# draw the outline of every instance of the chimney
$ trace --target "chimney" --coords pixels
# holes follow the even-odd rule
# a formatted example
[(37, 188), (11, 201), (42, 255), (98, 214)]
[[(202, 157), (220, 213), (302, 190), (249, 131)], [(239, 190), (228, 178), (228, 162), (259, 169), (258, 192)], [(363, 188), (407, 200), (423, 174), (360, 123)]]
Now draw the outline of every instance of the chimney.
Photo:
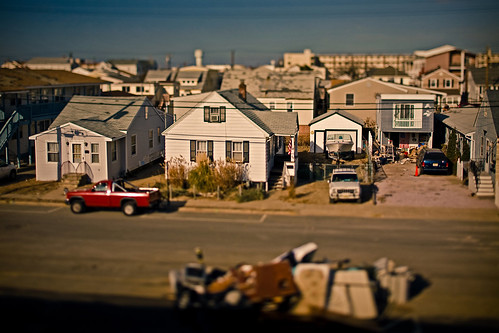
[(246, 94), (247, 96), (246, 86), (243, 79), (241, 82), (239, 86), (239, 97), (245, 101), (246, 101)]

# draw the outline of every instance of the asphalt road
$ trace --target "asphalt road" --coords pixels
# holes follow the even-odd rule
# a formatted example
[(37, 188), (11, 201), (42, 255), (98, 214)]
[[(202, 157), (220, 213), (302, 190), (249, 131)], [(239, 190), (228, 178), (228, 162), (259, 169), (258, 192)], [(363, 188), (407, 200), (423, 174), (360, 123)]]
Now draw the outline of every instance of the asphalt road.
[[(417, 274), (420, 290), (407, 305), (389, 308), (386, 316), (401, 324), (390, 328), (403, 332), (447, 330), (457, 332), (493, 331), (499, 328), (499, 224), (494, 222), (410, 220), (263, 215), (259, 214), (190, 213), (184, 212), (151, 212), (129, 218), (116, 211), (96, 211), (74, 216), (65, 206), (0, 205), (0, 308), (10, 319), (22, 317), (22, 324), (17, 331), (94, 331), (98, 328), (123, 331), (210, 331), (214, 326), (214, 318), (232, 323), (228, 318), (257, 323), (244, 329), (285, 328), (290, 332), (308, 330), (309, 323), (264, 319), (253, 320), (252, 315), (191, 313), (186, 317), (173, 311), (168, 293), (168, 272), (195, 260), (193, 248), (203, 248), (207, 264), (227, 269), (241, 262), (252, 263), (265, 262), (296, 246), (312, 241), (320, 245), (315, 259), (350, 259), (353, 264), (371, 263), (380, 257), (388, 257), (400, 265), (407, 265)], [(314, 331), (331, 331), (331, 325), (315, 322)]]

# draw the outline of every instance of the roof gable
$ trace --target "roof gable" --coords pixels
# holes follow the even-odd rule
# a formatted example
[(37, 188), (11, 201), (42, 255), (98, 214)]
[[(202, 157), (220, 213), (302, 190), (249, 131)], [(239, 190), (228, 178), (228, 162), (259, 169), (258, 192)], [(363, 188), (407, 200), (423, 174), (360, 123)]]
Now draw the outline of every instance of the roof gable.
[(174, 99), (174, 105), (182, 104), (189, 105), (189, 110), (171, 126), (164, 131), (164, 133), (172, 132), (175, 128), (180, 123), (195, 111), (200, 109), (203, 106), (212, 103), (218, 105), (228, 104), (230, 108), (239, 111), (244, 117), (248, 119), (259, 128), (269, 135), (295, 135), (298, 131), (298, 116), (295, 112), (290, 113), (286, 112), (272, 112), (264, 105), (258, 101), (255, 97), (247, 92), (246, 100), (240, 99), (237, 88), (232, 90), (218, 91), (182, 97)]
[(337, 110), (333, 111), (330, 111), (319, 116), (313, 119), (312, 120), (309, 124), (310, 125), (311, 125), (334, 115), (337, 115), (343, 117), (356, 123), (362, 126), (364, 126), (364, 122), (363, 120), (348, 112), (343, 110)]

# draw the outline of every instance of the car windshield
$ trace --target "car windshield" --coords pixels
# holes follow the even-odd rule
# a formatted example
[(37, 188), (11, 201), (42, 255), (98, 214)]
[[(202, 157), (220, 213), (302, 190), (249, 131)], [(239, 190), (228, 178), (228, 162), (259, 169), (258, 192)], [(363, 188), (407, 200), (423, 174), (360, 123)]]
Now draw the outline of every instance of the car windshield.
[(358, 181), (358, 179), (356, 174), (334, 174), (332, 180), (334, 182), (353, 182)]
[(436, 152), (434, 153), (427, 153), (424, 158), (426, 159), (435, 160), (441, 160), (445, 159), (445, 155), (441, 153)]

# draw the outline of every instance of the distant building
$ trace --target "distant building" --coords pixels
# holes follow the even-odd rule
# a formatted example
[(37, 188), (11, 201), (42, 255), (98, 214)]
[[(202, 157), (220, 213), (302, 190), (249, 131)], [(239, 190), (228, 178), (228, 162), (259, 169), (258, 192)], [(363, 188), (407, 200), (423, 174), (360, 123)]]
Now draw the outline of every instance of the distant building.
[(461, 102), (461, 93), (460, 88), (461, 78), (445, 69), (439, 68), (438, 69), (431, 71), (422, 76), (421, 81), (421, 87), (426, 89), (430, 89), (442, 92), (447, 94), (442, 100), (442, 106), (444, 109), (448, 109), (452, 107), (457, 107)]
[(157, 69), (157, 63), (152, 60), (144, 60), (130, 59), (132, 60), (124, 59), (112, 59), (114, 60), (108, 60), (109, 64), (110, 63), (118, 69), (127, 73), (137, 76), (142, 76), (146, 74), (149, 69)]
[(488, 90), (499, 90), (499, 64), (490, 65), (488, 69), (484, 67), (482, 68), (473, 68), (469, 70), (467, 74), (468, 98), (468, 102), (472, 104), (480, 104), (484, 97), (484, 93)]
[(43, 57), (35, 57), (25, 62), (24, 65), (27, 68), (35, 70), (61, 70), (70, 71), (78, 66), (74, 59), (71, 57), (61, 57), (57, 58)]
[(179, 83), (179, 95), (184, 96), (203, 93), (220, 89), (219, 72), (205, 67), (193, 66), (186, 67), (179, 68), (175, 81)]
[(391, 66), (384, 68), (373, 68), (367, 71), (367, 76), (376, 79), (387, 82), (397, 83), (405, 85), (409, 85), (413, 84), (413, 81), (409, 75), (403, 71), (401, 71)]
[(63, 70), (0, 69), (0, 150), (3, 156), (7, 155), (11, 161), (17, 161), (19, 164), (21, 160), (31, 163), (33, 153), (30, 141), (28, 140), (29, 136), (46, 130), (73, 95), (84, 95), (95, 96), (101, 94), (100, 85), (107, 82), (99, 79), (76, 74)]
[(326, 112), (328, 104), (328, 97), (326, 90), (322, 84), (325, 83), (325, 72), (318, 70), (300, 70), (296, 67), (285, 69), (281, 71), (267, 66), (263, 66), (255, 69), (244, 68), (231, 70), (224, 73), (221, 89), (237, 89), (242, 84), (246, 85), (246, 90), (272, 111), (281, 112), (297, 112), (300, 126), (300, 133), (308, 135), (308, 125), (312, 119), (321, 114)]

